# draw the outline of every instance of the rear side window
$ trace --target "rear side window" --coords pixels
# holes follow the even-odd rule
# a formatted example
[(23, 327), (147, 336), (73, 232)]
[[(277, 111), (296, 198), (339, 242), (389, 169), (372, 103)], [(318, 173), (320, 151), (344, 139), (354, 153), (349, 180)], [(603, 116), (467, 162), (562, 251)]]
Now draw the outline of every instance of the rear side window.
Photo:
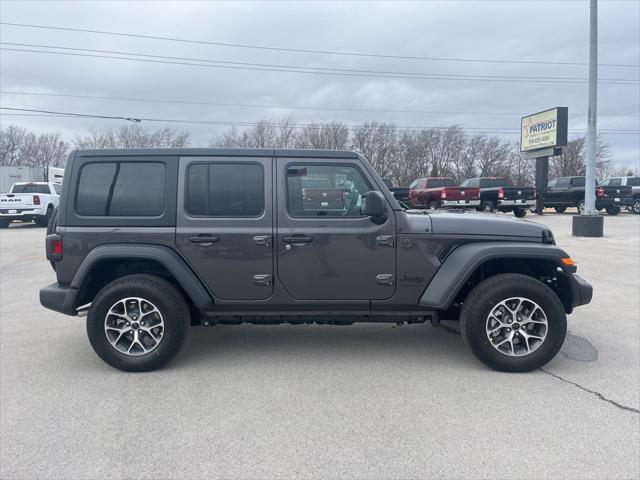
[(103, 162), (86, 164), (81, 170), (76, 200), (76, 212), (83, 216), (135, 216), (156, 217), (163, 214), (165, 206), (166, 169), (164, 164), (159, 162)]
[(237, 163), (198, 163), (190, 165), (188, 169), (187, 180), (186, 211), (189, 215), (196, 216), (223, 217), (258, 217), (263, 213), (265, 206), (264, 195), (264, 172), (261, 165), (250, 163)]
[(575, 177), (571, 179), (571, 186), (574, 187), (584, 187), (585, 185), (585, 177)]
[(21, 193), (30, 194), (28, 193), (37, 194), (49, 194), (50, 192), (49, 185), (45, 184), (15, 184), (10, 192), (15, 193)]

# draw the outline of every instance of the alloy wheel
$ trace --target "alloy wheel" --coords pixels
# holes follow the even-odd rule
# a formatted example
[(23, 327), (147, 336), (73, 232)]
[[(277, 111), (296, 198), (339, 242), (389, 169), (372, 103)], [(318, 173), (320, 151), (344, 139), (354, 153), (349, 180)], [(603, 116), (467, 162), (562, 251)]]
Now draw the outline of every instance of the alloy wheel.
[(140, 297), (128, 297), (117, 301), (109, 310), (105, 318), (104, 327), (106, 337), (113, 348), (126, 355), (135, 356), (146, 354), (156, 349), (161, 342), (164, 334), (164, 320), (159, 310), (152, 302)]
[(486, 335), (492, 346), (499, 352), (508, 356), (525, 356), (531, 354), (543, 344), (546, 338), (548, 330), (548, 324), (546, 314), (538, 304), (528, 298), (520, 297), (514, 297), (503, 300), (493, 307), (486, 320)]

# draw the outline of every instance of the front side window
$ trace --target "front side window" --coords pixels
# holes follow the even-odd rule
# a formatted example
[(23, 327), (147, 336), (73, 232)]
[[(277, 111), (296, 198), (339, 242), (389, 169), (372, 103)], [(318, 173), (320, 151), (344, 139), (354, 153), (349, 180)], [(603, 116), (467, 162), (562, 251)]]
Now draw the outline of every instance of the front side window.
[(76, 212), (83, 216), (139, 216), (156, 217), (164, 213), (166, 169), (164, 163), (154, 162), (102, 162), (86, 164), (81, 170), (76, 199)]
[(338, 218), (363, 216), (360, 210), (363, 205), (363, 196), (372, 188), (358, 169), (350, 166), (324, 165), (289, 165), (287, 169), (287, 189), (289, 214), (293, 217), (329, 217)]
[(197, 163), (189, 166), (187, 177), (187, 186), (186, 209), (187, 213), (193, 216), (220, 217), (258, 217), (263, 213), (265, 208), (264, 173), (262, 166), (257, 163)]

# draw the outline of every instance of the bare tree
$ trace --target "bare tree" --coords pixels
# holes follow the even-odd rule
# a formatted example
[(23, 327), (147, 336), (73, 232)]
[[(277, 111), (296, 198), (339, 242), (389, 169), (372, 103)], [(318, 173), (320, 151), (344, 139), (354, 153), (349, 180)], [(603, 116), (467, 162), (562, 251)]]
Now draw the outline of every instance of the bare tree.
[(332, 122), (324, 124), (317, 124), (313, 123), (304, 127), (299, 133), (296, 139), (296, 147), (304, 149), (317, 149), (344, 150), (348, 148), (349, 144), (350, 133), (349, 129), (344, 123), (338, 122)]
[(380, 176), (385, 177), (394, 178), (394, 180), (399, 181), (396, 177), (397, 169), (396, 163), (397, 145), (397, 136), (395, 126), (382, 123), (373, 122), (363, 124), (362, 126), (356, 127), (351, 131), (351, 148), (361, 154), (369, 161)]
[[(554, 177), (567, 176), (585, 175), (586, 171), (586, 136), (580, 136), (569, 141), (561, 156), (551, 158), (550, 173)], [(601, 178), (606, 175), (611, 166), (611, 162), (609, 156), (609, 145), (598, 136), (597, 142), (596, 159), (596, 176)]]
[(19, 166), (27, 164), (31, 153), (30, 151), (33, 134), (31, 134), (25, 129), (15, 125), (11, 125), (4, 129), (0, 129), (0, 164), (10, 166)]
[(48, 178), (48, 167), (64, 167), (66, 163), (67, 153), (69, 150), (69, 144), (62, 139), (59, 133), (43, 133), (36, 137), (32, 135), (30, 150), (30, 165), (38, 167), (43, 171), (44, 178)]
[(89, 135), (82, 137), (77, 136), (74, 145), (80, 149), (117, 148), (175, 148), (188, 146), (190, 143), (190, 135), (188, 132), (169, 127), (152, 131), (145, 128), (139, 125), (127, 125), (115, 130), (111, 128), (102, 129), (94, 128), (89, 128)]

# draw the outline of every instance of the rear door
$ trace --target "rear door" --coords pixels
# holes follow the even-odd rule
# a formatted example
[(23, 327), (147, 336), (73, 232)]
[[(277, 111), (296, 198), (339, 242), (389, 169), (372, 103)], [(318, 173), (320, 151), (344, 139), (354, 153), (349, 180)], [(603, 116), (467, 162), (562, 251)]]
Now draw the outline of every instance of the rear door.
[(178, 204), (176, 237), (178, 249), (209, 288), (216, 298), (223, 300), (265, 300), (273, 294), (273, 240), (272, 159), (261, 157), (240, 158), (236, 157), (187, 157), (180, 159)]
[[(289, 294), (298, 300), (362, 301), (363, 305), (374, 299), (388, 299), (394, 295), (396, 282), (396, 229), (394, 211), (388, 204), (386, 220), (376, 223), (360, 213), (364, 193), (379, 189), (358, 160), (340, 160), (338, 164), (327, 159), (293, 158), (277, 158), (277, 234), (276, 248), (278, 263), (278, 278)], [(306, 200), (305, 186), (314, 182), (329, 182), (332, 193), (320, 198), (315, 196), (313, 203)]]

